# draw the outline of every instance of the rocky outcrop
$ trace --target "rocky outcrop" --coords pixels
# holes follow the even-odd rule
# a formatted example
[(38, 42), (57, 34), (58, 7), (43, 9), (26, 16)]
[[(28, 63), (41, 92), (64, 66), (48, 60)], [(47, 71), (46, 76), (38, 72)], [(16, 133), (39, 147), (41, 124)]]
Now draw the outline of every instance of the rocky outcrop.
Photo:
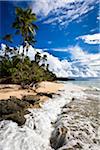
[(26, 110), (28, 109), (26, 108), (30, 108), (33, 105), (40, 100), (39, 96), (35, 95), (26, 95), (28, 96), (23, 96), (23, 98), (21, 99), (19, 99), (13, 96), (9, 98), (11, 99), (5, 100), (0, 100), (0, 121), (3, 120), (11, 120), (17, 123), (19, 124), (17, 125), (22, 125), (24, 124), (26, 120), (24, 116), (26, 114), (30, 112)]
[[(100, 149), (100, 137), (99, 133), (100, 119), (100, 95), (99, 91), (95, 93), (95, 91), (92, 92), (91, 90), (87, 90), (85, 93), (86, 94), (84, 99), (80, 99), (76, 98), (73, 97), (71, 102), (62, 107), (62, 113), (58, 115), (57, 121), (53, 123), (53, 125), (54, 129), (51, 135), (50, 142), (52, 148), (56, 150), (58, 149), (61, 150), (74, 150), (79, 149), (77, 150), (86, 149), (91, 149), (89, 150), (96, 149)], [(88, 91), (88, 94), (87, 93), (87, 92)]]
[(0, 100), (0, 120), (7, 119), (7, 120), (11, 120), (18, 123), (18, 125), (22, 125), (24, 124), (26, 119), (25, 120), (24, 115), (26, 114), (26, 110), (29, 106), (30, 108), (30, 103), (29, 103), (26, 101), (21, 100), (15, 97), (10, 97), (10, 99), (6, 100)]
[(34, 106), (39, 107), (40, 107), (41, 99), (39, 99), (43, 96), (47, 97), (52, 98), (53, 93), (37, 93), (37, 95), (26, 95), (21, 98), (23, 99), (19, 99), (14, 96), (11, 96), (9, 99), (5, 100), (4, 99), (0, 100), (0, 121), (5, 119), (6, 120), (11, 120), (17, 123), (19, 124), (17, 125), (22, 125), (24, 124), (26, 120), (24, 116), (26, 114), (30, 112), (26, 111), (29, 108)]

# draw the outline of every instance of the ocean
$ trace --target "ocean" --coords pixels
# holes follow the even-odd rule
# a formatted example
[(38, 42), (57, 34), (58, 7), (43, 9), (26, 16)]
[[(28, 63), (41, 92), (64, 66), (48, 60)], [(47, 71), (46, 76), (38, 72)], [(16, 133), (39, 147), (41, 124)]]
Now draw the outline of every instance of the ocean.
[(93, 88), (99, 88), (100, 90), (100, 77), (90, 77), (86, 78), (75, 78), (75, 80), (71, 81), (67, 81), (63, 83), (67, 83), (66, 84), (70, 82), (71, 83), (82, 86)]

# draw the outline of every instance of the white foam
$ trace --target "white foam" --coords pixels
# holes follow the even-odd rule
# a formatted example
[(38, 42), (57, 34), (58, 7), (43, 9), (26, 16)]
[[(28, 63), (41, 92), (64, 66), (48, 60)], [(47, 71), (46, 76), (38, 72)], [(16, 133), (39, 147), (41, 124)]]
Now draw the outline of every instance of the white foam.
[[(61, 96), (57, 95), (52, 99), (50, 99), (43, 104), (42, 108), (36, 109), (29, 109), (30, 113), (31, 114), (26, 115), (26, 124), (21, 127), (20, 127), (15, 123), (11, 121), (3, 120), (5, 121), (0, 122), (0, 150), (52, 150), (52, 149), (49, 142), (51, 135), (52, 131), (54, 131), (54, 126), (53, 128), (52, 122), (54, 123), (57, 119), (58, 118), (58, 114), (61, 114), (62, 107), (67, 103), (69, 103), (73, 97), (80, 99), (86, 98), (86, 94), (83, 92), (81, 87), (71, 84), (65, 84), (64, 89), (61, 89), (63, 90), (58, 92), (60, 95)], [(64, 120), (60, 120), (60, 122), (62, 122), (67, 125), (68, 122), (67, 122), (64, 117)], [(80, 124), (80, 126), (82, 125), (82, 121), (80, 121), (78, 125)], [(88, 145), (85, 145), (85, 149), (87, 147), (88, 149)], [(72, 141), (73, 142), (68, 144), (72, 144), (76, 141)], [(74, 120), (73, 119), (69, 117), (69, 118), (66, 119), (70, 119)], [(90, 129), (90, 132), (92, 132), (92, 129)], [(84, 134), (83, 137), (85, 137)]]
[(49, 139), (53, 130), (51, 122), (53, 122), (56, 120), (57, 116), (57, 115), (61, 113), (61, 107), (62, 107), (68, 102), (71, 100), (71, 94), (70, 92), (66, 94), (66, 91), (62, 91), (64, 92), (58, 92), (61, 93), (61, 96), (56, 96), (52, 99), (50, 99), (46, 102), (44, 103), (42, 108), (38, 109), (29, 109), (29, 110), (31, 113), (27, 115), (26, 116), (27, 119), (25, 125), (22, 126), (24, 127), (18, 127), (17, 124), (11, 121), (4, 121), (0, 122), (0, 150), (51, 150), (51, 148), (49, 145)]

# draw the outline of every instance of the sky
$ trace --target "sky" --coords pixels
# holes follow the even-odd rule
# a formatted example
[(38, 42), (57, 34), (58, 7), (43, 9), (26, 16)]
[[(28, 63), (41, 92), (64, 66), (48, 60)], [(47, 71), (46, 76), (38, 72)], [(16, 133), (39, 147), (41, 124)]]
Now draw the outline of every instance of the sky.
[[(39, 0), (27, 1), (29, 0), (24, 1), (16, 0), (17, 1), (12, 0), (6, 1), (2, 0), (4, 1), (0, 1), (0, 37), (1, 37), (8, 33), (14, 33), (14, 31), (11, 27), (11, 23), (14, 21), (15, 15), (15, 7), (18, 6), (25, 8), (29, 7), (36, 13), (38, 20), (37, 18), (36, 24), (38, 25), (39, 29), (37, 32), (36, 37), (37, 42), (35, 46), (35, 48), (42, 49), (57, 57), (61, 60), (66, 59), (70, 61), (86, 54), (87, 55), (88, 54), (97, 56), (97, 54), (100, 54), (100, 46), (99, 48), (100, 40), (100, 36), (99, 29), (100, 25), (99, 6), (99, 0)], [(19, 39), (19, 38), (17, 37), (14, 44), (18, 47)], [(72, 53), (74, 54), (74, 58), (73, 58)], [(3, 42), (5, 41), (1, 41), (1, 43)]]

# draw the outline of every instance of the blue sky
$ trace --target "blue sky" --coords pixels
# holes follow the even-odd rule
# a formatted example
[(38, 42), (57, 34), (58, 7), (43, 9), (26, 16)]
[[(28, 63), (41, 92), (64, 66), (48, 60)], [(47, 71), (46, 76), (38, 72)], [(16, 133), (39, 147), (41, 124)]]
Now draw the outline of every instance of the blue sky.
[[(100, 20), (99, 11), (99, 0), (40, 0), (26, 1), (22, 1), (16, 0), (18, 1), (0, 1), (0, 12), (1, 10), (0, 17), (0, 37), (8, 33), (14, 33), (14, 30), (11, 29), (11, 24), (14, 19), (15, 13), (14, 14), (15, 8), (15, 6), (27, 7), (27, 6), (32, 8), (35, 13), (37, 14), (38, 20), (36, 23), (39, 27), (39, 29), (37, 32), (36, 38), (37, 42), (35, 46), (36, 48), (43, 49), (56, 56), (60, 59), (71, 59), (71, 56), (69, 52), (69, 48), (71, 47), (76, 48), (77, 46), (87, 53), (100, 53), (99, 46), (100, 42), (99, 25)], [(14, 39), (16, 40), (15, 44), (18, 45), (19, 39), (19, 38)]]

